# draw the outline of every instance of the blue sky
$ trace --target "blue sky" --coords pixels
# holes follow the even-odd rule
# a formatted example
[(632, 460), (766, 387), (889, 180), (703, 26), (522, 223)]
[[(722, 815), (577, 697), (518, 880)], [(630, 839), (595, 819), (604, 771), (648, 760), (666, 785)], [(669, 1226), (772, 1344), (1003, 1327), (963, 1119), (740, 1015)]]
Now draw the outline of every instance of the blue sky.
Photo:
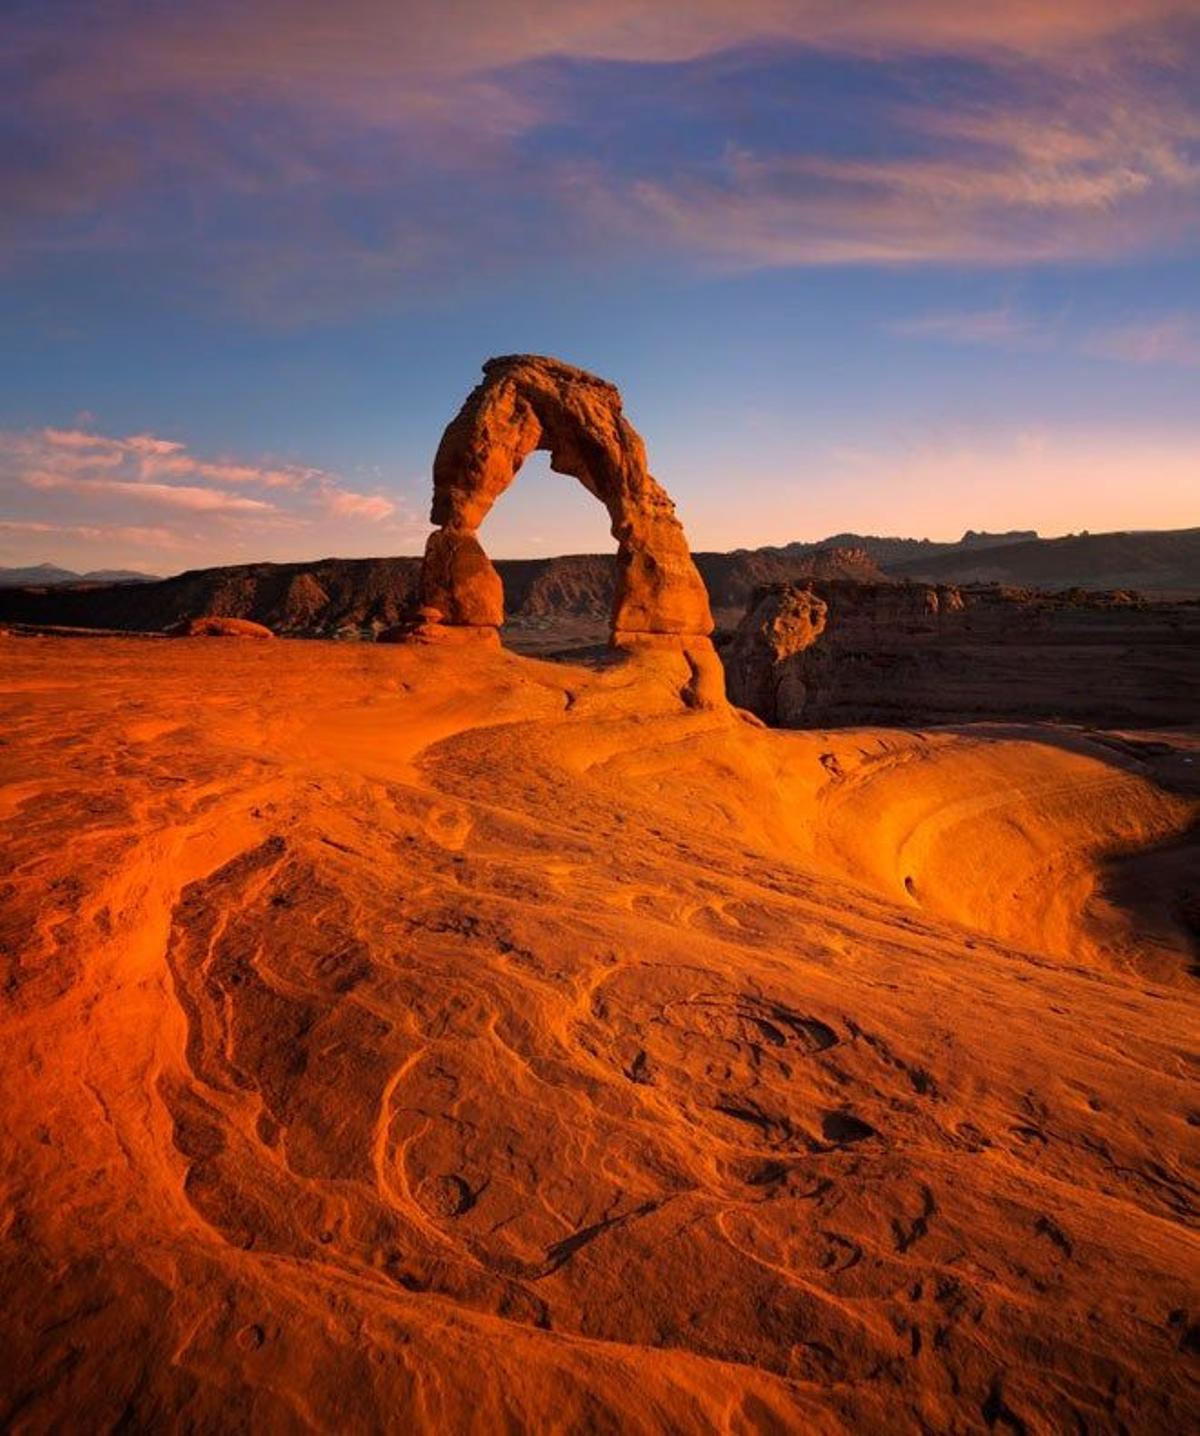
[[(430, 461), (441, 431), (491, 353), (551, 352), (615, 380), (698, 549), (776, 543), (848, 529), (949, 537), (969, 527), (1110, 528), (1200, 523), (1200, 0), (839, 3), (767, 0), (646, 7), (621, 0), (458, 0), (451, 4), (253, 0), (201, 4), (45, 2), (13, 6), (0, 71), (0, 323), (0, 561), (176, 569), (261, 558), (419, 552), (426, 532)], [(483, 541), (498, 557), (605, 547), (604, 512), (575, 484), (533, 460), (487, 522)]]

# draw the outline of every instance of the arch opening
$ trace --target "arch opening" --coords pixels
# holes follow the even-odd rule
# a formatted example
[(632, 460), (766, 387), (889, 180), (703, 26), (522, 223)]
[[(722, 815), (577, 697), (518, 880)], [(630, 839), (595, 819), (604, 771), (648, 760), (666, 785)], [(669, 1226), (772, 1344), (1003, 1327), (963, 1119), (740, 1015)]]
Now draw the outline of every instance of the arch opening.
[(480, 538), (493, 559), (508, 561), (529, 559), (539, 562), (562, 556), (597, 555), (611, 556), (615, 544), (611, 530), (611, 518), (605, 506), (576, 477), (560, 474), (551, 468), (549, 451), (537, 448), (527, 456), (480, 526)]
[(528, 455), (483, 522), (479, 534), (502, 579), (504, 616), (499, 636), (503, 645), (520, 653), (569, 661), (592, 660), (606, 649), (615, 592), (616, 568), (610, 518), (604, 505), (580, 481), (551, 469), (549, 452), (538, 448)]

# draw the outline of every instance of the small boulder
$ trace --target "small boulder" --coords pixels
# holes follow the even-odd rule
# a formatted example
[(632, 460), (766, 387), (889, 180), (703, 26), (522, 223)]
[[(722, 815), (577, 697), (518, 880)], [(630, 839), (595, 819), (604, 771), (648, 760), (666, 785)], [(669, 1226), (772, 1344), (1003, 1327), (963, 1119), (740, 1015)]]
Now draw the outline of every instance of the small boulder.
[(270, 639), (275, 636), (267, 626), (246, 619), (211, 615), (185, 619), (167, 629), (166, 634), (170, 637), (210, 637), (256, 639)]

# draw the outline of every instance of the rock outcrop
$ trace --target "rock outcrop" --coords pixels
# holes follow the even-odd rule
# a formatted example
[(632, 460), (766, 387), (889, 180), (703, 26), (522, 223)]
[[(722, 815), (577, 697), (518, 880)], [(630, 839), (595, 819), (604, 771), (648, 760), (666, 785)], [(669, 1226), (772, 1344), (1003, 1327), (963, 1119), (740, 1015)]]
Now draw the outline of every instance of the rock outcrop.
[(722, 646), (729, 700), (778, 727), (827, 727), (875, 723), (920, 725), (990, 719), (1123, 723), (1161, 722), (1165, 713), (1184, 723), (1195, 712), (1195, 638), (1200, 612), (1195, 605), (1149, 605), (1130, 593), (1049, 593), (1026, 589), (920, 584), (870, 584), (814, 579), (798, 584), (773, 584), (759, 590), (732, 638)]
[(270, 639), (275, 636), (267, 626), (252, 621), (238, 618), (210, 615), (186, 619), (166, 630), (167, 636), (191, 638), (202, 637), (212, 637), (246, 639)]
[(809, 650), (824, 631), (828, 617), (828, 604), (809, 589), (791, 585), (775, 585), (762, 590), (740, 625), (726, 656), (727, 688), (729, 700), (774, 726), (788, 726), (803, 713), (807, 688), (804, 664), (792, 660)]
[(623, 416), (620, 392), (609, 382), (550, 357), (516, 355), (491, 359), (483, 365), (485, 377), (444, 433), (435, 458), (431, 520), (439, 527), (427, 541), (420, 583), (420, 605), (443, 615), (439, 624), (420, 624), (421, 636), (432, 640), (438, 627), (498, 630), (504, 619), (503, 583), (477, 539), (477, 530), (531, 451), (548, 450), (553, 471), (577, 478), (607, 508), (618, 549), (611, 636), (616, 647), (662, 646), (664, 638), (712, 671), (712, 619), (708, 598), (670, 498), (648, 471), (643, 440)]
[(796, 727), (813, 720), (816, 712), (828, 705), (834, 682), (834, 655), (852, 650), (857, 656), (877, 650), (885, 639), (934, 633), (944, 615), (960, 613), (965, 606), (960, 591), (950, 586), (830, 581), (766, 585), (755, 594), (725, 654), (729, 700), (775, 726)]

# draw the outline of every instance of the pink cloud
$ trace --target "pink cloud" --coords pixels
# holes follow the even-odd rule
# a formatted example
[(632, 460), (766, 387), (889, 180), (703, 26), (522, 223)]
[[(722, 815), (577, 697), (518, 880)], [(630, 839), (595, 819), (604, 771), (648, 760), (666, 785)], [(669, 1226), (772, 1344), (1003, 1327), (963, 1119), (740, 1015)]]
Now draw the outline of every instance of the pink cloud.
[(121, 446), (121, 441), (113, 441), (95, 434), (76, 430), (61, 430), (47, 427), (41, 431), (42, 440), (52, 448), (75, 450), (94, 450), (98, 448), (105, 448), (111, 445)]
[(184, 445), (176, 441), (165, 440), (149, 434), (140, 434), (127, 437), (120, 443), (130, 452), (155, 458), (184, 452)]
[(83, 478), (34, 470), (23, 475), (23, 482), (31, 488), (43, 490), (65, 489), (78, 493), (119, 495), (144, 502), (200, 512), (251, 513), (269, 511), (274, 507), (266, 502), (197, 486), (172, 485), (103, 478)]
[(40, 534), (60, 538), (73, 555), (90, 550), (83, 566), (114, 566), (113, 551), (122, 553), (121, 564), (161, 571), (174, 560), (159, 554), (194, 554), (199, 562), (210, 562), (214, 553), (241, 557), (249, 544), (258, 558), (308, 542), (323, 550), (332, 539), (351, 551), (358, 545), (379, 552), (381, 531), (392, 541), (420, 545), (426, 526), (406, 518), (392, 522), (398, 506), (391, 498), (344, 488), (337, 476), (312, 465), (255, 462), (234, 458), (212, 460), (192, 454), (184, 443), (148, 433), (114, 436), (80, 430), (48, 429), (0, 434), (0, 531), (31, 546)]
[(147, 479), (162, 477), (199, 477), (218, 483), (257, 484), (269, 487), (296, 487), (324, 477), (319, 469), (296, 465), (278, 466), (203, 460), (189, 453), (183, 443), (146, 433), (120, 437), (112, 437), (86, 431), (44, 428), (39, 435), (45, 445), (70, 457), (56, 459), (56, 466), (73, 465), (78, 471), (90, 467), (113, 467), (131, 458), (140, 476)]
[[(341, 0), (335, 11), (323, 0), (216, 0), (203, 6), (170, 7), (156, 11), (113, 5), (111, 18), (88, 34), (92, 63), (86, 74), (67, 71), (71, 59), (84, 71), (83, 54), (67, 52), (42, 83), (62, 103), (94, 102), (97, 97), (186, 91), (233, 95), (302, 92), (321, 105), (364, 107), (376, 122), (390, 115), (395, 125), (411, 123), (415, 112), (436, 111), (449, 83), (552, 55), (627, 61), (680, 61), (769, 38), (834, 49), (891, 54), (930, 53), (1080, 57), (1080, 51), (1157, 32), (1195, 17), (1195, 0), (971, 0), (815, 0), (791, 4), (775, 0), (691, 0), (686, 4), (648, 7), (643, 0), (512, 0), (462, 0), (450, 11), (430, 0), (398, 7), (393, 0)], [(87, 82), (80, 93), (65, 84), (63, 72)]]
[(297, 466), (275, 467), (240, 463), (202, 461), (182, 451), (184, 446), (178, 445), (159, 453), (152, 453), (141, 459), (140, 470), (145, 477), (193, 476), (208, 479), (214, 482), (240, 485), (255, 484), (271, 487), (296, 488), (309, 481), (321, 477), (320, 471)]
[(56, 532), (61, 526), (45, 522), (37, 521), (8, 520), (0, 519), (0, 529), (7, 531), (22, 533), (37, 533)]
[(179, 546), (179, 538), (168, 528), (117, 524), (68, 524), (37, 521), (0, 520), (0, 530), (7, 532), (68, 535), (93, 540), (108, 540), (165, 547)]
[(341, 517), (358, 517), (372, 519), (383, 519), (392, 515), (396, 508), (395, 504), (382, 496), (365, 495), (346, 490), (327, 489), (323, 496), (325, 505), (329, 513)]

